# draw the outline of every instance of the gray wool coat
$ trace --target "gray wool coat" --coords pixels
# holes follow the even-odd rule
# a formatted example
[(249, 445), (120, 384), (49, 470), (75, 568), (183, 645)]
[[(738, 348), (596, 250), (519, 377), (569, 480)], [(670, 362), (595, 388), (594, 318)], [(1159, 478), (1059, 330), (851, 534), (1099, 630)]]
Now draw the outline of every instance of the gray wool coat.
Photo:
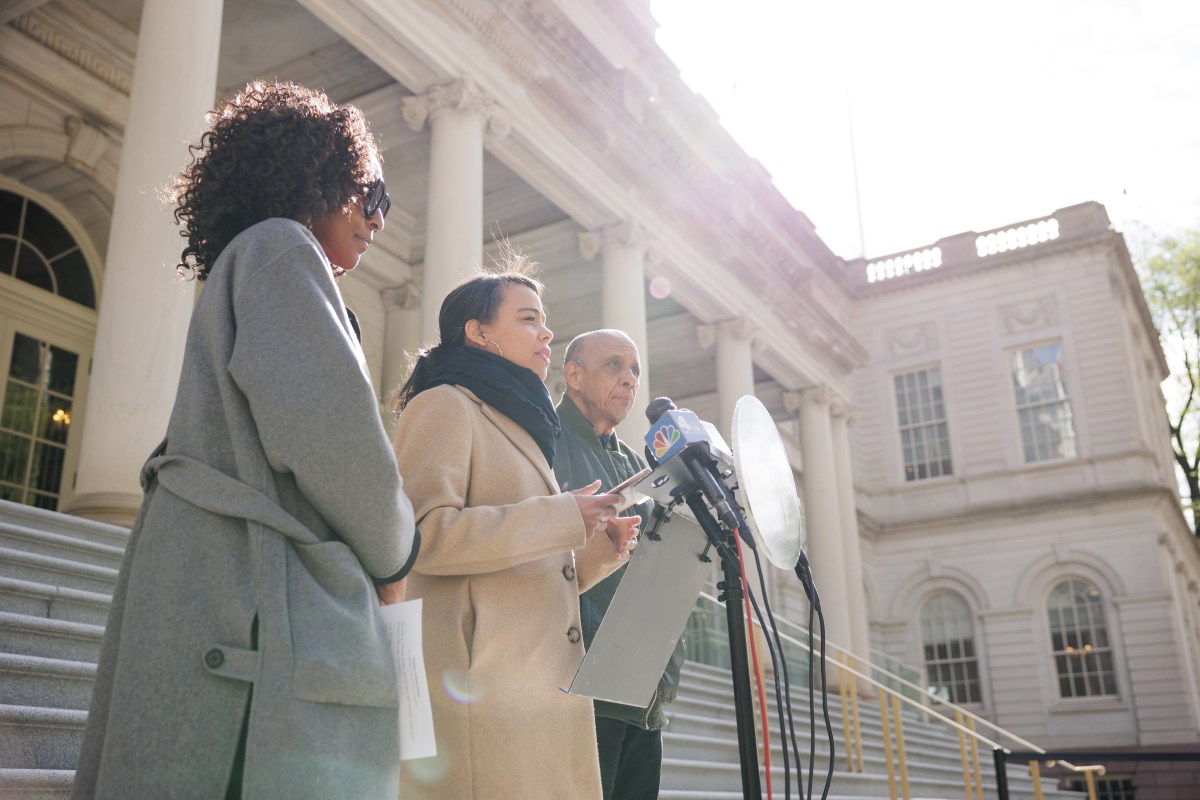
[(244, 720), (247, 724), (244, 798), (394, 798), (398, 792), (397, 697), (394, 662), (370, 577), (391, 577), (404, 570), (414, 546), (413, 510), (404, 493), (362, 355), (326, 259), (313, 235), (294, 221), (272, 218), (238, 235), (216, 262), (191, 319), (180, 383), (165, 442), (143, 468), (144, 501), (134, 525), (110, 613), (73, 794), (77, 798), (223, 798)]

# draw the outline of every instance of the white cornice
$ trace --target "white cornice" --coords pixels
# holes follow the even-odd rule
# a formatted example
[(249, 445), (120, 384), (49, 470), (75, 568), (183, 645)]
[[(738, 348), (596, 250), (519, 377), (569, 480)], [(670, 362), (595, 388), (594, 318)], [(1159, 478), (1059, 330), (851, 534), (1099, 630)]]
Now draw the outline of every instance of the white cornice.
[[(779, 379), (795, 386), (841, 372), (866, 359), (864, 352), (846, 330), (797, 290), (797, 269), (819, 267), (798, 239), (794, 243), (780, 226), (778, 206), (787, 204), (761, 175), (753, 185), (775, 199), (752, 199), (742, 222), (732, 218), (727, 181), (700, 164), (698, 144), (728, 152), (731, 158), (751, 163), (715, 120), (686, 142), (651, 120), (641, 125), (599, 74), (580, 73), (580, 63), (554, 62), (552, 55), (569, 55), (560, 44), (544, 53), (532, 49), (526, 39), (564, 21), (545, 18), (523, 30), (510, 15), (525, 14), (525, 7), (464, 0), (412, 0), (403, 4), (381, 0), (301, 0), (302, 4), (374, 59), (378, 40), (411, 47), (435, 77), (407, 85), (419, 92), (469, 74), (512, 115), (512, 135), (488, 150), (588, 231), (618, 219), (635, 219), (659, 241), (662, 261), (647, 271), (671, 279), (673, 296), (704, 321), (735, 315), (754, 317), (763, 327), (769, 343), (763, 350), (779, 349), (780, 358), (762, 362), (788, 361), (795, 349), (788, 342), (796, 333), (784, 320), (808, 318), (834, 342), (819, 357), (828, 360), (815, 374), (797, 375), (794, 363)], [(718, 253), (720, 241), (745, 241), (746, 271), (730, 271)], [(685, 118), (702, 105), (694, 95), (679, 111)], [(802, 218), (792, 209), (790, 225), (803, 234)], [(357, 19), (371, 19), (370, 28), (355, 28)], [(392, 62), (381, 58), (377, 64), (390, 71)], [(402, 83), (414, 76), (392, 73)], [(816, 249), (818, 260), (825, 258), (823, 246)], [(805, 368), (818, 366), (806, 359)]]

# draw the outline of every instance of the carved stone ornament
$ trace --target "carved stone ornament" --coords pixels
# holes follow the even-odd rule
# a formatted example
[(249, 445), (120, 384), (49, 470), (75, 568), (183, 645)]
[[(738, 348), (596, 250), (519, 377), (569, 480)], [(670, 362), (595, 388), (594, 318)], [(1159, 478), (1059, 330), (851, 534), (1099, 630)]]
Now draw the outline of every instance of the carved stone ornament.
[(1058, 316), (1057, 299), (1053, 296), (1047, 296), (1036, 300), (1002, 306), (998, 310), (1001, 326), (1004, 331), (1009, 334), (1023, 333), (1043, 328), (1058, 326)]
[(889, 354), (893, 357), (916, 355), (935, 351), (938, 347), (938, 337), (936, 327), (931, 321), (885, 332)]
[(65, 123), (65, 131), (70, 138), (65, 159), (68, 164), (81, 171), (90, 173), (95, 170), (108, 149), (109, 139), (105, 133), (77, 116), (68, 117)]
[(406, 97), (402, 101), (402, 110), (404, 119), (409, 128), (414, 131), (422, 130), (430, 118), (447, 111), (464, 111), (476, 114), (484, 126), (485, 135), (490, 143), (498, 142), (507, 137), (511, 130), (511, 118), (508, 112), (496, 104), (492, 97), (480, 89), (471, 76), (466, 76), (447, 85), (431, 87), (426, 94)]

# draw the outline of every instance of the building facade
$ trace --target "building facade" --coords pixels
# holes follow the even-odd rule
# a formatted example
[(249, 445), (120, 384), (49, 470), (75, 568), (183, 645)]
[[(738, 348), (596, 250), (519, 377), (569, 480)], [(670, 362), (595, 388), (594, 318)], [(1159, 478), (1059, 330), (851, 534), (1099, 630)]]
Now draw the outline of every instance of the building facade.
[[(0, 497), (103, 520), (128, 522), (139, 501), (137, 471), (166, 428), (194, 289), (172, 271), (182, 243), (156, 193), (184, 163), (209, 107), (254, 77), (276, 77), (318, 87), (363, 109), (382, 143), (393, 208), (375, 246), (341, 286), (363, 326), (364, 346), (381, 399), (403, 379), (405, 356), (434, 335), (437, 308), (450, 286), (494, 257), (503, 237), (542, 264), (557, 359), (573, 335), (602, 326), (628, 331), (644, 354), (640, 405), (667, 394), (728, 430), (737, 398), (757, 394), (779, 421), (804, 499), (808, 551), (823, 598), (832, 641), (864, 656), (874, 649), (922, 667), (936, 689), (1030, 738), (1059, 746), (1187, 744), (1200, 736), (1200, 560), (1176, 499), (1158, 385), (1167, 372), (1123, 243), (1098, 205), (1083, 204), (1000, 231), (953, 236), (929, 248), (868, 262), (846, 262), (828, 249), (803, 213), (791, 208), (657, 47), (647, 2), (523, 0), (20, 0), (0, 5), (0, 193)], [(788, 572), (767, 575), (776, 611), (803, 621), (804, 595)], [(631, 441), (641, 437), (641, 415), (631, 415), (620, 432)]]
[(951, 700), (983, 710), (990, 719), (1045, 746), (1064, 748), (1158, 745), (1196, 740), (1200, 686), (1195, 542), (1179, 510), (1159, 383), (1168, 373), (1125, 245), (1099, 204), (1087, 203), (996, 231), (955, 235), (918, 251), (854, 265), (869, 281), (854, 306), (854, 332), (872, 354), (869, 364), (855, 373), (858, 420), (855, 451), (874, 640), (881, 649), (926, 669), (928, 682)]

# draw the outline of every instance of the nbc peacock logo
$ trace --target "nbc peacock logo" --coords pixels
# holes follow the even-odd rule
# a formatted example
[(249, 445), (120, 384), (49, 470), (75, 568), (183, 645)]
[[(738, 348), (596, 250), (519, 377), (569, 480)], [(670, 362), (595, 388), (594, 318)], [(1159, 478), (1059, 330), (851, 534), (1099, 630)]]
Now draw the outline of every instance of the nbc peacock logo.
[(654, 438), (653, 447), (656, 457), (660, 457), (672, 447), (680, 439), (680, 432), (672, 425), (665, 425), (657, 431)]

